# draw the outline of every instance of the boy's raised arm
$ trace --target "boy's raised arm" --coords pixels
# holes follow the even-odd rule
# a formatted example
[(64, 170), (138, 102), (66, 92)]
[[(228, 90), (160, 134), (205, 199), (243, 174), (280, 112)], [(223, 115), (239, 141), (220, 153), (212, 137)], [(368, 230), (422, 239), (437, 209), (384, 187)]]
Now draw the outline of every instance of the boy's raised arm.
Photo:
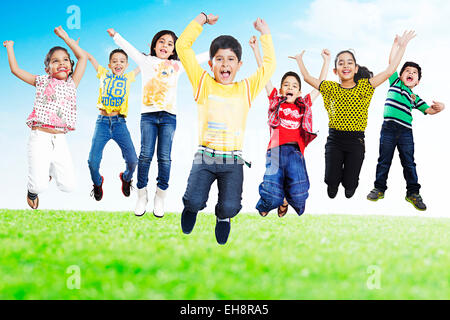
[(90, 61), (96, 72), (98, 72), (99, 64), (95, 58), (88, 52), (86, 52), (88, 56), (88, 60)]
[(218, 20), (218, 16), (211, 14), (207, 14), (201, 13), (188, 25), (175, 43), (177, 54), (185, 70), (192, 85), (195, 96), (201, 77), (205, 71), (201, 67), (199, 64), (192, 46), (195, 41), (202, 31), (204, 24), (214, 25)]
[(289, 56), (289, 58), (294, 59), (296, 60), (299, 67), (301, 73), (305, 81), (306, 82), (314, 88), (318, 90), (322, 81), (310, 75), (310, 74), (306, 68), (303, 61), (303, 56), (305, 52), (305, 50), (295, 56)]
[(14, 50), (14, 42), (12, 41), (5, 41), (4, 40), (3, 45), (7, 50), (8, 59), (11, 71), (13, 74), (23, 81), (33, 86), (35, 86), (36, 78), (36, 76), (22, 69), (20, 69), (16, 60)]
[[(258, 41), (256, 36), (252, 36), (250, 40), (249, 39), (249, 44), (253, 51), (257, 64), (258, 67), (262, 67), (263, 62), (262, 58), (260, 54)], [(270, 96), (274, 88), (270, 80), (269, 80), (266, 85), (265, 88), (268, 96)]]
[[(326, 79), (328, 71), (329, 65), (331, 59), (331, 55), (329, 50), (327, 49), (323, 49), (321, 55), (323, 59), (323, 63), (321, 71), (319, 78), (320, 83)], [(311, 93), (310, 94), (312, 102), (320, 95), (320, 93), (317, 89), (313, 89)]]
[(270, 29), (265, 21), (261, 18), (257, 18), (253, 25), (255, 29), (261, 33), (260, 40), (262, 48), (263, 54), (263, 59), (262, 66), (258, 68), (257, 72), (250, 77), (248, 79), (250, 87), (250, 100), (252, 101), (268, 83), (274, 72), (276, 68), (276, 61), (274, 48), (271, 35), (270, 33)]
[(78, 60), (74, 71), (72, 77), (76, 87), (78, 86), (85, 71), (88, 59), (87, 54), (78, 44), (78, 42), (70, 38), (64, 29), (60, 26), (54, 29), (55, 34), (63, 40), (69, 47), (73, 52)]
[[(390, 77), (397, 69), (405, 52), (407, 46), (410, 40), (414, 38), (416, 35), (414, 31), (405, 31), (401, 37), (395, 36), (394, 43), (390, 55), (393, 55), (390, 59), (389, 64), (386, 70), (369, 79), (369, 81), (374, 88), (380, 85)], [(398, 46), (395, 45), (396, 41), (398, 44)]]

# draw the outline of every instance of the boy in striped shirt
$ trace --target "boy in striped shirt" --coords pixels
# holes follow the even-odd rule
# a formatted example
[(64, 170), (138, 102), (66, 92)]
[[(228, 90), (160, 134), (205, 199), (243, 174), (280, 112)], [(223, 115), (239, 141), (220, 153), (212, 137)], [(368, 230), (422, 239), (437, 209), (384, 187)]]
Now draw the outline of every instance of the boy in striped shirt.
[(407, 191), (405, 199), (413, 205), (417, 210), (424, 211), (426, 207), (419, 193), (420, 187), (416, 170), (416, 165), (414, 161), (414, 144), (412, 130), (412, 110), (416, 109), (420, 111), (424, 114), (434, 115), (442, 111), (445, 107), (443, 103), (433, 101), (433, 105), (429, 106), (417, 95), (411, 90), (418, 85), (421, 79), (421, 68), (417, 63), (411, 62), (406, 62), (403, 66), (400, 72), (400, 77), (396, 71), (389, 79), (390, 85), (385, 104), (384, 113), (384, 120), (381, 131), (380, 142), (380, 152), (376, 172), (375, 188), (368, 194), (367, 199), (373, 201), (384, 198), (384, 193), (387, 188), (387, 181), (388, 175), (395, 149), (398, 149), (403, 171), (404, 177), (407, 183)]

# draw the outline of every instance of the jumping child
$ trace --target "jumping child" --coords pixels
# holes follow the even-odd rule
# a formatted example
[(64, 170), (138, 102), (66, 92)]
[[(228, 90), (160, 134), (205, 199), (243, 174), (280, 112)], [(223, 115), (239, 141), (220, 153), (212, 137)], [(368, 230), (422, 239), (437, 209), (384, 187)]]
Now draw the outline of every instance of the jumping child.
[(15, 57), (13, 41), (6, 41), (2, 44), (7, 48), (9, 64), (12, 73), (24, 82), (36, 87), (36, 95), (33, 110), (26, 122), (31, 129), (28, 145), (28, 182), (27, 203), (33, 209), (37, 209), (39, 205), (39, 196), (48, 186), (49, 181), (53, 178), (61, 191), (70, 192), (75, 188), (75, 175), (71, 155), (64, 135), (68, 132), (75, 130), (77, 116), (76, 99), (76, 90), (84, 74), (87, 62), (87, 56), (75, 40), (71, 39), (61, 26), (54, 29), (55, 34), (63, 40), (73, 52), (78, 60), (74, 70), (75, 63), (71, 59), (69, 52), (65, 48), (57, 46), (52, 48), (47, 54), (44, 61), (46, 75), (37, 76), (19, 68)]
[[(154, 36), (150, 46), (150, 55), (142, 54), (113, 29), (108, 29), (108, 33), (114, 40), (140, 67), (142, 75), (141, 138), (141, 148), (138, 162), (137, 185), (138, 198), (134, 212), (136, 216), (143, 216), (146, 212), (148, 197), (147, 187), (150, 165), (155, 151), (156, 141), (158, 141), (157, 149), (158, 169), (157, 185), (154, 200), (154, 207), (153, 214), (160, 219), (164, 216), (164, 202), (169, 184), (171, 165), (171, 154), (173, 138), (176, 128), (176, 112), (177, 84), (179, 77), (184, 70), (177, 54), (175, 47), (177, 36), (172, 30), (162, 30)], [(199, 61), (206, 60), (206, 54), (197, 56)]]
[(181, 218), (181, 225), (183, 233), (190, 234), (195, 225), (198, 212), (205, 208), (212, 183), (217, 180), (218, 192), (218, 202), (215, 207), (216, 221), (215, 234), (217, 242), (222, 245), (227, 242), (230, 231), (230, 219), (237, 215), (241, 208), (243, 177), (243, 166), (242, 151), (247, 115), (252, 102), (271, 78), (276, 66), (274, 50), (269, 28), (265, 21), (258, 18), (254, 23), (254, 28), (261, 33), (261, 40), (264, 56), (264, 61), (261, 67), (251, 76), (239, 82), (234, 82), (235, 77), (241, 66), (242, 47), (234, 37), (222, 35), (213, 40), (210, 47), (210, 58), (209, 65), (214, 76), (210, 76), (206, 71), (202, 69), (196, 60), (192, 46), (195, 41), (202, 31), (205, 24), (214, 25), (218, 20), (218, 16), (210, 14), (201, 13), (188, 25), (178, 40), (176, 46), (181, 61), (186, 71), (193, 88), (194, 98), (198, 105), (198, 118), (199, 148), (195, 156), (183, 200), (184, 208)]
[(117, 143), (121, 150), (126, 164), (126, 170), (118, 175), (122, 184), (122, 192), (124, 196), (129, 197), (133, 174), (138, 162), (134, 146), (126, 123), (126, 119), (128, 112), (128, 100), (131, 84), (140, 71), (139, 67), (132, 71), (125, 74), (125, 72), (128, 67), (128, 56), (124, 50), (116, 49), (109, 54), (109, 70), (100, 65), (94, 57), (88, 53), (89, 60), (93, 66), (97, 73), (97, 77), (100, 81), (100, 87), (97, 108), (101, 111), (97, 119), (88, 162), (92, 180), (94, 185), (91, 194), (99, 202), (103, 196), (103, 187), (104, 177), (100, 175), (100, 165), (104, 148), (107, 142), (112, 139)]
[(416, 170), (416, 165), (414, 161), (414, 143), (412, 129), (412, 110), (416, 109), (420, 111), (424, 114), (434, 115), (442, 111), (445, 107), (443, 103), (434, 101), (432, 105), (428, 106), (419, 96), (412, 91), (420, 82), (422, 75), (421, 67), (416, 62), (406, 62), (401, 69), (400, 75), (396, 72), (389, 78), (390, 86), (388, 91), (384, 109), (384, 120), (381, 131), (378, 163), (376, 169), (376, 179), (374, 184), (375, 188), (368, 194), (367, 199), (373, 201), (384, 198), (384, 194), (387, 188), (387, 180), (389, 171), (395, 150), (397, 147), (403, 170), (403, 174), (407, 184), (406, 201), (410, 202), (417, 210), (424, 211), (426, 207), (419, 193), (420, 187)]
[[(263, 181), (260, 185), (259, 192), (261, 197), (256, 206), (261, 216), (265, 217), (273, 209), (278, 207), (278, 216), (283, 217), (287, 212), (289, 203), (299, 215), (303, 214), (309, 188), (309, 181), (304, 156), (304, 151), (306, 147), (316, 136), (312, 129), (312, 117), (311, 106), (315, 99), (319, 96), (319, 92), (315, 89), (304, 97), (301, 97), (301, 79), (295, 72), (289, 71), (282, 78), (279, 93), (270, 81), (265, 85), (270, 104), (268, 113), (270, 130), (270, 138), (266, 158), (266, 170)], [(323, 81), (326, 77), (330, 60), (330, 54), (328, 50), (322, 50), (322, 56), (324, 61), (319, 80)], [(262, 62), (256, 37), (253, 36), (249, 43), (253, 50), (258, 66), (262, 66)]]
[(341, 183), (345, 189), (345, 198), (351, 198), (354, 194), (358, 185), (360, 171), (363, 163), (365, 151), (364, 132), (367, 125), (368, 109), (375, 89), (385, 81), (394, 73), (400, 62), (410, 40), (415, 37), (414, 31), (404, 33), (401, 37), (397, 36), (392, 49), (395, 53), (388, 66), (385, 70), (375, 76), (367, 68), (359, 66), (356, 62), (355, 55), (348, 49), (337, 54), (333, 71), (339, 78), (339, 82), (329, 81), (320, 81), (309, 74), (303, 63), (303, 52), (292, 58), (296, 59), (305, 81), (313, 87), (319, 90), (323, 98), (324, 105), (328, 113), (329, 121), (329, 134), (325, 148), (325, 182), (328, 186), (327, 193), (330, 198), (335, 198)]

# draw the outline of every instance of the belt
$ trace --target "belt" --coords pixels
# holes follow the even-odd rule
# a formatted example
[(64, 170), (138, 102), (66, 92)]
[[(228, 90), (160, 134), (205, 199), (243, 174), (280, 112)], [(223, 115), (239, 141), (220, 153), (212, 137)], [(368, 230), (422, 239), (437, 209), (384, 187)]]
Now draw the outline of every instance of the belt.
[(221, 151), (217, 150), (207, 147), (203, 146), (199, 146), (198, 152), (202, 154), (205, 154), (211, 157), (213, 157), (232, 158), (236, 160), (241, 159), (250, 169), (251, 167), (251, 162), (246, 161), (242, 156), (242, 152), (241, 150), (227, 151)]

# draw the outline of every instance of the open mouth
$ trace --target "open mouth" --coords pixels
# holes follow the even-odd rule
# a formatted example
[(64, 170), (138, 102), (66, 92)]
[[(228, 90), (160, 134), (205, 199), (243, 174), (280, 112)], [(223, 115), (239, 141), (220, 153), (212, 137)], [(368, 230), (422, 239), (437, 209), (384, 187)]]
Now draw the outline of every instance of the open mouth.
[(69, 69), (65, 67), (61, 67), (57, 69), (57, 73), (69, 73)]
[(294, 96), (293, 93), (287, 93), (286, 96), (288, 98), (292, 98)]
[(351, 73), (350, 70), (344, 70), (343, 73), (345, 75), (349, 75)]
[(412, 76), (408, 76), (407, 79), (407, 81), (411, 82), (412, 80), (413, 82), (413, 77)]
[(231, 75), (231, 72), (229, 71), (221, 71), (221, 77), (224, 79), (229, 79)]
[(159, 51), (163, 54), (167, 54), (167, 50), (163, 49), (162, 49)]
[(123, 69), (119, 67), (114, 69), (116, 73), (120, 73), (122, 70)]

